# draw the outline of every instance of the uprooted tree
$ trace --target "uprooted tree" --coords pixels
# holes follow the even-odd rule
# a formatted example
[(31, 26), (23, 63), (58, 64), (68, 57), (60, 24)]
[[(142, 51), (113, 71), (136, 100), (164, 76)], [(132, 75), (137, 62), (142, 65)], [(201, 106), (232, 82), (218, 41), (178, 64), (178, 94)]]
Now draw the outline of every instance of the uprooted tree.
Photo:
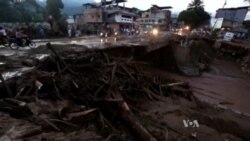
[(210, 14), (204, 10), (204, 5), (202, 0), (193, 0), (189, 5), (187, 9), (183, 11), (179, 14), (178, 21), (182, 21), (183, 22), (187, 25), (191, 26), (192, 28), (196, 28), (208, 22), (211, 18)]

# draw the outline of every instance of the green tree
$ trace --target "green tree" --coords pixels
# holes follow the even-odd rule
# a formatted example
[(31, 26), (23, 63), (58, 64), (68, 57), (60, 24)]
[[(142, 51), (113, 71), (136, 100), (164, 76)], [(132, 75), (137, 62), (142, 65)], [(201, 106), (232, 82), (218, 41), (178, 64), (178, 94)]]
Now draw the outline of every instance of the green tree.
[(40, 7), (36, 0), (26, 0), (26, 2), (32, 5), (37, 9), (40, 9)]
[(62, 0), (47, 0), (46, 6), (47, 12), (48, 15), (52, 15), (55, 20), (58, 21), (60, 20), (62, 16), (61, 11), (64, 7)]
[(7, 0), (1, 0), (0, 3), (0, 22), (11, 22), (12, 20), (12, 15), (10, 14), (5, 14), (8, 13), (14, 12), (11, 3), (12, 5), (11, 1)]
[(207, 23), (211, 18), (211, 17), (204, 9), (203, 1), (201, 0), (193, 0), (189, 5), (187, 9), (181, 12), (178, 17), (178, 21), (181, 21), (190, 26), (192, 27), (190, 28), (196, 28), (202, 25)]
[(188, 9), (204, 9), (204, 4), (202, 0), (194, 0), (188, 5)]
[[(25, 23), (32, 22), (36, 22), (43, 21), (44, 17), (43, 15), (44, 11), (37, 3), (36, 0), (25, 0), (21, 1), (11, 0), (0, 0), (0, 22), (27, 22)], [(6, 14), (8, 13), (13, 13), (11, 14)]]
[(39, 22), (43, 21), (44, 17), (43, 14), (44, 9), (37, 4), (36, 0), (24, 0), (21, 2), (15, 2), (13, 6), (16, 11), (16, 12), (20, 13), (19, 16), (21, 18), (20, 22), (24, 22), (28, 23), (31, 22)]

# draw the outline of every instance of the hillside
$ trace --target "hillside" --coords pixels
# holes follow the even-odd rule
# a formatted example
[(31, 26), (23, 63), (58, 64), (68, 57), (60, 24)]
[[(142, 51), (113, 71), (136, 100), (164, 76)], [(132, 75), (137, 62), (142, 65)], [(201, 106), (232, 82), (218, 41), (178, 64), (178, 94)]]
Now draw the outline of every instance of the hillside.
[[(64, 8), (62, 12), (65, 14), (70, 15), (78, 14), (82, 13), (83, 9), (82, 4), (87, 3), (92, 3), (96, 1), (94, 0), (63, 0), (64, 6)], [(39, 1), (39, 0), (36, 2), (40, 3), (38, 4), (44, 7), (46, 6), (46, 2), (45, 0), (43, 1)]]

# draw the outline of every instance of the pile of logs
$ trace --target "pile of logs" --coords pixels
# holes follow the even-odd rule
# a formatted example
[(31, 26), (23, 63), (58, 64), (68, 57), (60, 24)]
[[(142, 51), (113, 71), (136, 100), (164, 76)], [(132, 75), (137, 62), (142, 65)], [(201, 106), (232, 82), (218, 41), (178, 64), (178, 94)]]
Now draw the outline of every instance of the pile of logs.
[[(0, 90), (5, 89), (9, 96), (0, 100), (0, 111), (8, 113), (13, 117), (25, 120), (29, 122), (36, 127), (21, 133), (17, 136), (12, 136), (12, 139), (25, 139), (40, 135), (45, 132), (66, 132), (79, 131), (87, 124), (94, 122), (96, 126), (100, 127), (101, 131), (99, 131), (102, 137), (112, 141), (111, 137), (116, 140), (131, 140), (154, 141), (158, 140), (139, 122), (131, 108), (140, 101), (151, 100), (161, 100), (162, 96), (169, 96), (175, 94), (186, 98), (192, 100), (193, 96), (189, 88), (188, 84), (182, 82), (180, 83), (152, 75), (147, 74), (139, 68), (139, 63), (131, 59), (127, 58), (112, 57), (103, 51), (95, 52), (94, 51), (77, 53), (76, 52), (60, 54), (49, 44), (47, 46), (51, 51), (53, 56), (38, 64), (35, 70), (23, 76), (13, 83), (8, 83), (3, 80), (4, 84)], [(127, 138), (123, 139), (119, 135), (119, 131), (121, 132), (132, 131), (128, 134), (134, 139)], [(121, 122), (125, 122), (121, 124), (130, 130), (120, 129)], [(47, 140), (45, 136), (43, 140)]]

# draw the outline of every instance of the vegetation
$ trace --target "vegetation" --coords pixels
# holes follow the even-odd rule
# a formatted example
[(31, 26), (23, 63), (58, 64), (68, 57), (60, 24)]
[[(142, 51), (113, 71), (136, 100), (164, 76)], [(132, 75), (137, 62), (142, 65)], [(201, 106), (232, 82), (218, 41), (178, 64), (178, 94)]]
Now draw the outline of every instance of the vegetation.
[(204, 5), (202, 0), (193, 0), (189, 5), (187, 9), (183, 11), (179, 14), (178, 21), (182, 21), (187, 25), (188, 25), (192, 28), (196, 28), (203, 25), (204, 24), (208, 22), (211, 18), (211, 17), (204, 9)]
[(54, 20), (55, 19), (57, 21), (61, 19), (62, 17), (61, 11), (64, 7), (62, 0), (47, 0), (46, 4), (47, 4), (46, 6), (47, 14), (52, 16)]
[(62, 0), (47, 0), (46, 5), (47, 3), (46, 8), (41, 7), (37, 2), (36, 0), (24, 0), (20, 1), (12, 0), (0, 0), (0, 22), (41, 22), (46, 20), (49, 15), (51, 15), (55, 21), (60, 21), (62, 18), (61, 11), (64, 7)]
[(66, 16), (63, 16), (61, 12), (64, 7), (64, 5), (62, 1), (63, 0), (47, 0), (46, 4), (46, 8), (47, 16), (51, 18), (48, 19), (48, 21), (52, 27), (54, 33), (58, 36), (60, 36), (66, 33), (67, 31), (67, 29)]
[[(42, 22), (46, 21), (50, 22), (53, 31), (49, 31), (56, 35), (62, 35), (66, 33), (67, 32), (67, 28), (66, 17), (61, 14), (61, 11), (64, 7), (62, 0), (47, 0), (46, 3), (46, 7), (43, 7), (38, 4), (36, 0), (24, 0), (20, 1), (14, 0), (0, 0), (0, 22), (23, 22), (27, 23), (34, 22)], [(53, 17), (51, 19), (47, 18), (49, 17)]]
[[(18, 2), (14, 0), (1, 0), (0, 3), (0, 22), (38, 22), (43, 21), (44, 17), (44, 13), (43, 8), (38, 5), (36, 1), (37, 0), (23, 0), (22, 2)], [(6, 14), (7, 13), (9, 14)]]

